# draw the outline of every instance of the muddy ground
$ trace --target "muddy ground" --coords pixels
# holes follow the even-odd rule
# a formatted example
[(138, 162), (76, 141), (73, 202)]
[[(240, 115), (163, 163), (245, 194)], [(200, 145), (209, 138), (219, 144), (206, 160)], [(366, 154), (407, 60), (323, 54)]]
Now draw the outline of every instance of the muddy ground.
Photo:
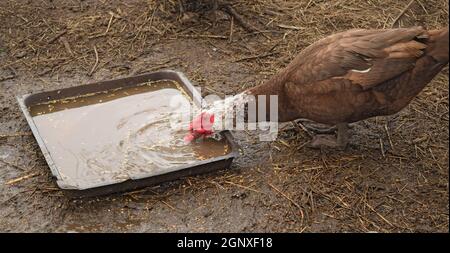
[[(449, 230), (448, 167), (448, 67), (410, 104), (397, 115), (376, 118), (354, 124), (350, 146), (346, 151), (314, 150), (305, 147), (311, 136), (291, 124), (285, 124), (276, 142), (259, 142), (256, 134), (234, 133), (243, 153), (228, 171), (183, 179), (130, 193), (80, 200), (66, 196), (57, 187), (46, 163), (15, 100), (16, 95), (74, 86), (93, 81), (109, 79), (162, 69), (180, 70), (202, 88), (203, 93), (233, 94), (263, 82), (285, 65), (304, 47), (325, 35), (355, 27), (376, 28), (418, 25), (434, 28), (448, 25), (448, 3), (444, 0), (429, 1), (419, 0), (405, 9), (410, 1), (303, 1), (285, 0), (231, 1), (237, 12), (258, 29), (250, 33), (224, 13), (203, 12), (181, 16), (174, 1), (115, 1), (42, 0), (38, 1), (0, 0), (0, 231), (29, 232), (241, 232), (444, 232)], [(97, 65), (95, 51), (99, 54)]]

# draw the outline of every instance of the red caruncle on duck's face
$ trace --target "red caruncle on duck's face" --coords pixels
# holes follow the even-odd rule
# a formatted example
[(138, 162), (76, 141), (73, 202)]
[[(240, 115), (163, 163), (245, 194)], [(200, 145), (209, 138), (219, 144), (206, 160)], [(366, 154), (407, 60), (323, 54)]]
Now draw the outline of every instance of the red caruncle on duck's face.
[(206, 112), (202, 112), (202, 113), (193, 119), (193, 120), (189, 125), (189, 134), (186, 135), (184, 139), (187, 143), (189, 143), (203, 136), (207, 136), (213, 134), (214, 115), (215, 114)]

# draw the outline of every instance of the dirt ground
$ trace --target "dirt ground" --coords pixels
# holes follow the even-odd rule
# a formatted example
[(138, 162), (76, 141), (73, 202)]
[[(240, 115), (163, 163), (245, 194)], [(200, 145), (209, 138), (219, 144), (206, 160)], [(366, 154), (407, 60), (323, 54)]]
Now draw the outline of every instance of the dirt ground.
[(252, 32), (242, 29), (236, 21), (222, 12), (180, 16), (175, 1), (153, 1), (5, 0), (0, 2), (0, 231), (27, 232), (356, 232), (449, 232), (448, 130), (448, 67), (410, 104), (397, 115), (375, 118), (354, 124), (350, 146), (346, 151), (314, 150), (305, 147), (311, 136), (290, 124), (285, 124), (276, 142), (258, 142), (257, 134), (234, 133), (243, 153), (228, 171), (183, 179), (130, 193), (81, 200), (68, 197), (59, 190), (16, 102), (15, 96), (29, 93), (74, 86), (98, 80), (111, 79), (161, 69), (172, 69), (181, 71), (202, 88), (203, 93), (233, 94), (263, 82), (285, 65), (304, 47), (325, 35), (352, 28), (383, 28), (418, 25), (433, 28), (448, 26), (448, 4), (446, 0), (416, 1), (408, 7), (409, 0), (336, 1), (274, 0), (232, 1), (235, 10), (258, 30)]

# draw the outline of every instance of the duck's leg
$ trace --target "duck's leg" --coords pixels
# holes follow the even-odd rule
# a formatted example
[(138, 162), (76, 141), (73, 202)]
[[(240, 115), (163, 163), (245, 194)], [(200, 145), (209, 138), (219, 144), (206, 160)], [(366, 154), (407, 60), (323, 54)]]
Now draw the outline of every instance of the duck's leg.
[(338, 128), (337, 135), (337, 139), (338, 147), (340, 147), (343, 149), (345, 149), (348, 143), (349, 137), (348, 139), (348, 135), (349, 125), (346, 123), (342, 123), (337, 125), (337, 130)]
[(337, 127), (336, 126), (326, 127), (326, 125), (316, 123), (310, 120), (304, 119), (300, 119), (294, 123), (298, 124), (306, 131), (310, 134), (312, 133), (310, 132), (317, 134), (334, 134), (337, 129)]
[(341, 150), (345, 149), (348, 143), (348, 124), (346, 123), (339, 123), (341, 124), (337, 124), (337, 138), (333, 135), (315, 135), (309, 145), (312, 148), (318, 148), (327, 147), (336, 148)]
[(237, 24), (244, 28), (245, 30), (249, 32), (254, 32), (259, 30), (254, 26), (243, 19), (230, 4), (222, 4), (220, 7), (220, 9), (232, 17), (233, 17)]

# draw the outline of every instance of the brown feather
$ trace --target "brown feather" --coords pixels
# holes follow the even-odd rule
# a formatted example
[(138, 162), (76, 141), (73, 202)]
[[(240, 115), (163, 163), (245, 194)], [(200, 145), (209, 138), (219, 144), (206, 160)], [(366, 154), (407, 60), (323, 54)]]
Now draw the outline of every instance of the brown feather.
[(362, 120), (370, 117), (395, 113), (407, 105), (444, 66), (448, 64), (448, 28), (432, 31), (426, 31), (419, 27), (385, 30), (367, 30), (357, 29), (331, 35), (311, 45), (304, 50), (284, 69), (265, 84), (252, 88), (249, 92), (255, 95), (279, 95), (279, 121), (286, 121), (298, 118), (306, 118), (319, 122), (329, 124), (347, 123)]

